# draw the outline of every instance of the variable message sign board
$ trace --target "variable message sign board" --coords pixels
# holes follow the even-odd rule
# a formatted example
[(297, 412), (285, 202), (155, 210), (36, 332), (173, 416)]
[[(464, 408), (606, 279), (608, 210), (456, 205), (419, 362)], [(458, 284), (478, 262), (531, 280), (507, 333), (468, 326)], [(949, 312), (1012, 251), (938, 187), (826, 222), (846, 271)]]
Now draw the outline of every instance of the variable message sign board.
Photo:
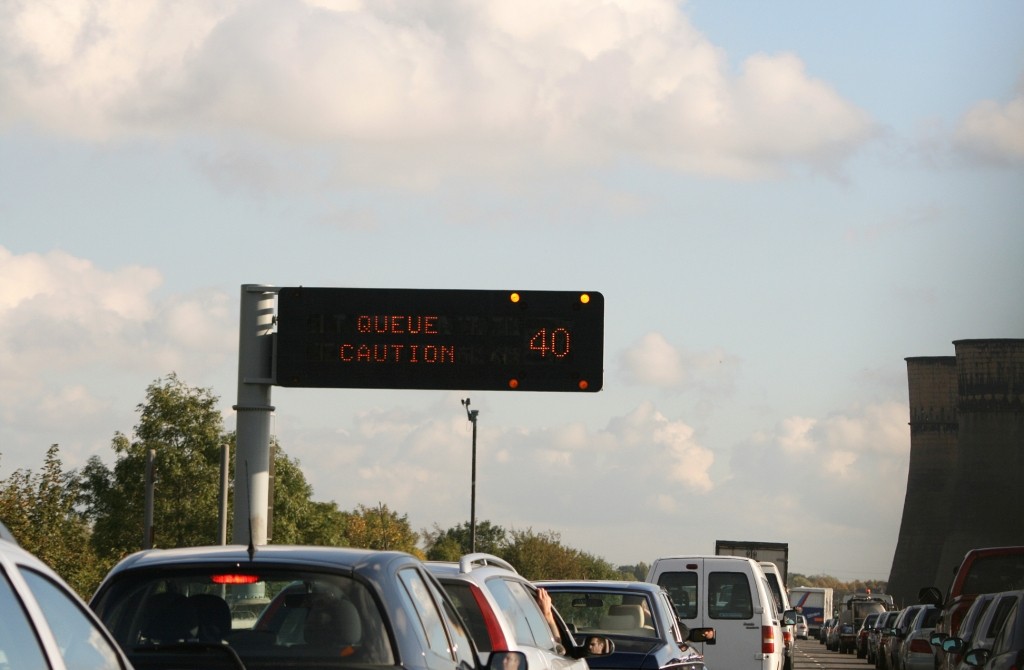
[(303, 387), (597, 392), (603, 385), (603, 344), (604, 298), (599, 292), (393, 289), (287, 287), (279, 290), (275, 359), (275, 383), (280, 386)]

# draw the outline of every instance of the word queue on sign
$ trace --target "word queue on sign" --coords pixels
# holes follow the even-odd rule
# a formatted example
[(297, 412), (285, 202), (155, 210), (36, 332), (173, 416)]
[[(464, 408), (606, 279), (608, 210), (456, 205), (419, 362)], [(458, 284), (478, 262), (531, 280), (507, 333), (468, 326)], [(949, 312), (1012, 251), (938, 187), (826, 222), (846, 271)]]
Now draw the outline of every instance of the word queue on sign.
[(597, 392), (603, 387), (603, 295), (595, 292), (323, 288), (291, 287), (279, 290), (275, 362), (276, 385), (306, 387)]

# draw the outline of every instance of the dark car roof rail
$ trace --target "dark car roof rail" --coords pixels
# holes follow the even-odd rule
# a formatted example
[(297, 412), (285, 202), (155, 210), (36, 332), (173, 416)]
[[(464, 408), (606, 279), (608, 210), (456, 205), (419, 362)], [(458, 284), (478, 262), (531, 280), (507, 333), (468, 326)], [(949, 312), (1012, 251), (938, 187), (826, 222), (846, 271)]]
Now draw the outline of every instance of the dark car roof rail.
[(518, 574), (518, 571), (508, 562), (494, 555), (485, 553), (477, 552), (462, 556), (459, 561), (459, 573), (464, 574), (469, 573), (477, 566), (481, 567), (491, 565), (512, 571)]

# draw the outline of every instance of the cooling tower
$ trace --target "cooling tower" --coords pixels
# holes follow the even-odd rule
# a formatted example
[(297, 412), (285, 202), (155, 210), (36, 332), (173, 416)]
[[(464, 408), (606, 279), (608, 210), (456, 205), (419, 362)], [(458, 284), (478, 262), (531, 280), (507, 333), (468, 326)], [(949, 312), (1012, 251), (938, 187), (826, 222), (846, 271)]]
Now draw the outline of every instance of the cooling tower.
[(887, 591), (898, 605), (917, 603), (919, 588), (933, 585), (946, 535), (944, 528), (948, 514), (947, 505), (952, 491), (957, 450), (957, 360), (953, 356), (907, 358), (910, 418), (910, 453), (907, 486), (899, 535), (887, 587)]
[(940, 499), (940, 490), (936, 490), (934, 502), (947, 510), (943, 519), (948, 529), (943, 543), (934, 584), (944, 591), (951, 582), (953, 571), (968, 550), (973, 548), (1024, 544), (1024, 339), (955, 340), (957, 379), (958, 435), (951, 496), (946, 503)]

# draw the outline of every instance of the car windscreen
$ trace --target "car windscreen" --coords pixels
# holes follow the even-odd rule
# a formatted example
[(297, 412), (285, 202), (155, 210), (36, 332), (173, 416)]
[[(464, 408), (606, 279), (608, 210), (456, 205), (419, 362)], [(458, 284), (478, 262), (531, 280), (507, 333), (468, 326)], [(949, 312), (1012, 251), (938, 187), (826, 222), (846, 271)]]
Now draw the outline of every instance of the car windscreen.
[(377, 601), (365, 585), (349, 576), (284, 568), (171, 569), (124, 572), (105, 586), (91, 605), (138, 669), (146, 667), (151, 660), (155, 666), (162, 651), (179, 655), (205, 647), (231, 654), (217, 647), (229, 647), (249, 668), (279, 666), (282, 659), (325, 658), (337, 662), (388, 665), (394, 664), (394, 647)]
[(547, 588), (554, 606), (575, 634), (598, 634), (616, 638), (616, 650), (622, 649), (622, 643), (618, 638), (625, 636), (630, 637), (652, 638), (658, 636), (657, 624), (652, 614), (652, 605), (646, 593), (624, 592), (594, 592), (562, 590)]

